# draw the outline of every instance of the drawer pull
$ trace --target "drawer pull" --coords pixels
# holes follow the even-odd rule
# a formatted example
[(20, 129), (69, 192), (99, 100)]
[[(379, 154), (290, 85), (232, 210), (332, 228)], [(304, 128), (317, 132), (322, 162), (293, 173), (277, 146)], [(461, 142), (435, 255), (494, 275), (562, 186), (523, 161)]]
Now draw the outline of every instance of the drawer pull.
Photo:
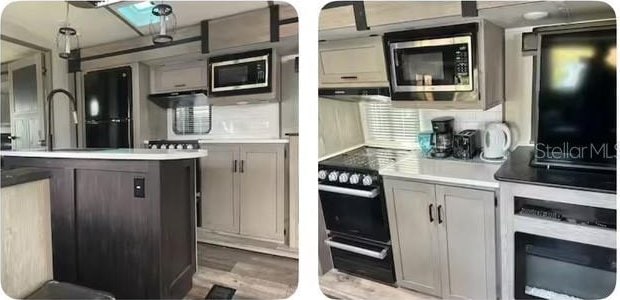
[(341, 76), (340, 78), (344, 80), (356, 80), (359, 78), (356, 76)]
[(346, 251), (366, 256), (382, 260), (387, 256), (388, 247), (386, 247), (379, 252), (366, 249), (342, 243), (336, 242), (329, 238), (324, 241), (328, 246)]
[(429, 204), (428, 210), (429, 214), (429, 219), (431, 223), (434, 221), (433, 216), (433, 204)]

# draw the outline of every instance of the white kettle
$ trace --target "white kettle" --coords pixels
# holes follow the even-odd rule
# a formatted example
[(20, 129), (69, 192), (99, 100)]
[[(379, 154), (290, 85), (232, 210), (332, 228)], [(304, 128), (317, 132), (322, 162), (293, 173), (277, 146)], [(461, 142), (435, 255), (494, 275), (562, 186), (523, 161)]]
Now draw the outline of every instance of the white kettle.
[(507, 125), (500, 122), (490, 123), (486, 128), (483, 135), (482, 139), (483, 151), (481, 154), (481, 159), (501, 159), (505, 158), (506, 154), (510, 147), (511, 143), (511, 133)]

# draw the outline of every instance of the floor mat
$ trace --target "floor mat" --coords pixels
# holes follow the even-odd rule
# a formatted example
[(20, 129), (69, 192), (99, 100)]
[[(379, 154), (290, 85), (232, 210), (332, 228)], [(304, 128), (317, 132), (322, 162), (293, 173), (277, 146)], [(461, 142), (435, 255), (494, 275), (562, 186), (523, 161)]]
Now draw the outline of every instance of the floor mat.
[(232, 298), (236, 291), (235, 289), (225, 287), (218, 285), (213, 285), (209, 292), (205, 297), (205, 299), (232, 299)]

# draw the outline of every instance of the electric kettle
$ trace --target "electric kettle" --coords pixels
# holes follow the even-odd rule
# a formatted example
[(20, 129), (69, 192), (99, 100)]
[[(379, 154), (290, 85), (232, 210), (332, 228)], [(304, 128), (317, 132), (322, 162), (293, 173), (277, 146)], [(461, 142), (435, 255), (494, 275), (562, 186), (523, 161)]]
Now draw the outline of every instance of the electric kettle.
[(484, 132), (482, 139), (483, 150), (481, 154), (481, 159), (504, 159), (506, 155), (506, 151), (510, 148), (511, 142), (511, 133), (507, 125), (501, 122), (497, 122), (488, 124)]

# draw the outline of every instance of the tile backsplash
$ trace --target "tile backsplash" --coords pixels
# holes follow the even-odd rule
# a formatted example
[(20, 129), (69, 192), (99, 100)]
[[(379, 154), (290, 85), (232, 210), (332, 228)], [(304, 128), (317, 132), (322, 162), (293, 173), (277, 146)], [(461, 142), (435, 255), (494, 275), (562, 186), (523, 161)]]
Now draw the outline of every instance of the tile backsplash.
[(254, 104), (223, 106), (213, 106), (212, 111), (212, 128), (210, 134), (198, 135), (179, 135), (174, 133), (171, 126), (173, 123), (173, 109), (168, 109), (168, 139), (172, 140), (195, 139), (242, 139), (246, 138), (261, 139), (268, 139), (279, 138), (280, 134), (279, 103), (266, 103), (264, 104)]
[(454, 124), (455, 126), (455, 132), (467, 129), (473, 129), (484, 130), (487, 124), (493, 122), (502, 122), (502, 106), (500, 105), (485, 111), (475, 110), (444, 110), (424, 109), (420, 109), (420, 131), (432, 131), (431, 119), (443, 116), (451, 116), (455, 118)]

